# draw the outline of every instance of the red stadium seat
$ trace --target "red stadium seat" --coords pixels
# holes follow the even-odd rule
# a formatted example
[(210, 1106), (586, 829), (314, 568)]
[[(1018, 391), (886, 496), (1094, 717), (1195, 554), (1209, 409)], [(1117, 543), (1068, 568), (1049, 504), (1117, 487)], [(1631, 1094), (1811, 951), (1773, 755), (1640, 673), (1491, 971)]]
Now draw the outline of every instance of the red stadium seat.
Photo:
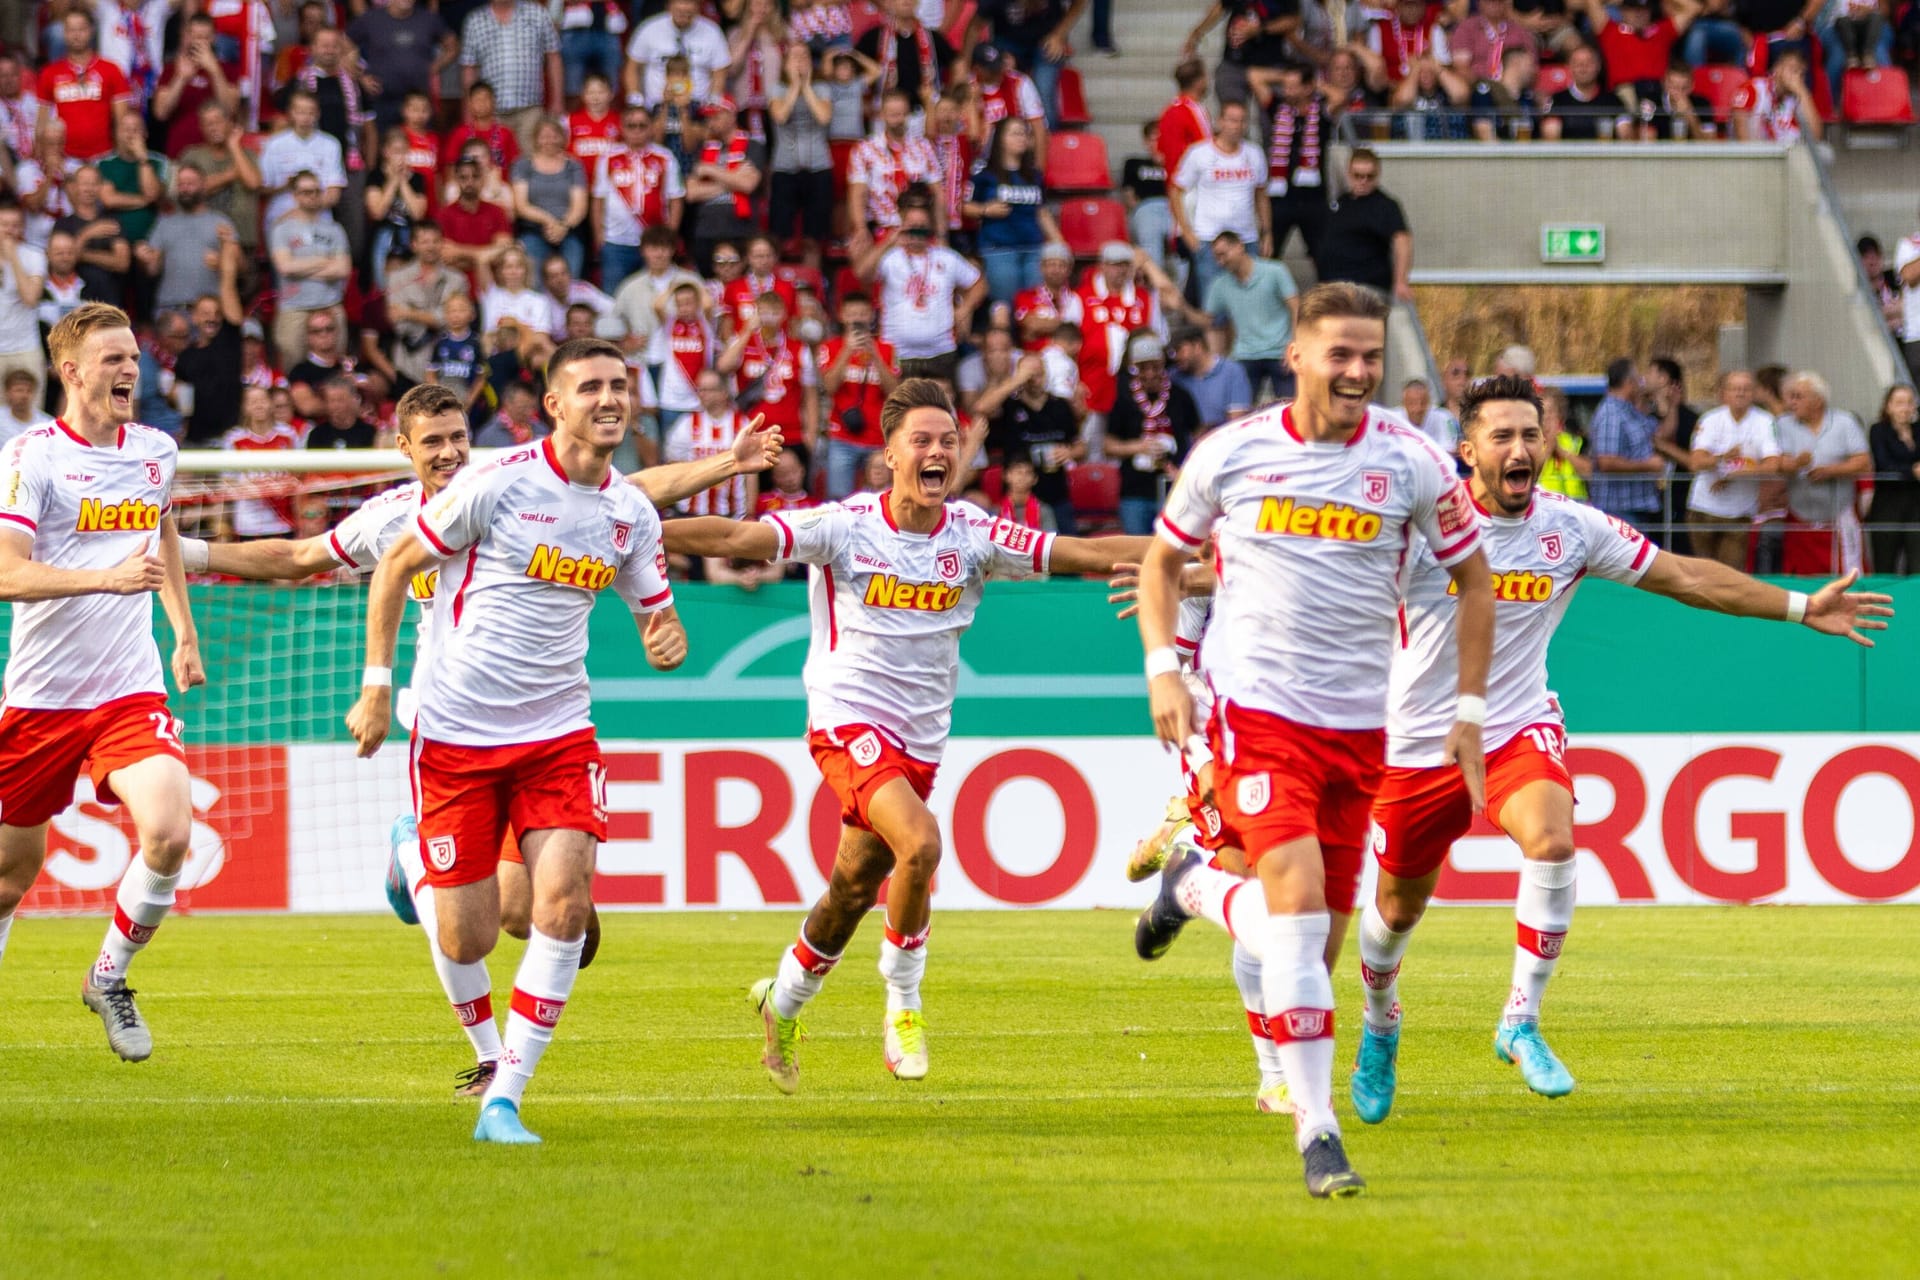
[(1079, 70), (1070, 65), (1061, 68), (1058, 83), (1058, 124), (1061, 129), (1076, 129), (1083, 128), (1092, 123), (1092, 117), (1087, 104), (1083, 81)]
[(1534, 88), (1536, 99), (1542, 101), (1549, 96), (1565, 89), (1571, 82), (1571, 73), (1564, 64), (1549, 63), (1540, 66)]
[(1896, 67), (1884, 67), (1867, 70), (1856, 69), (1845, 72), (1842, 91), (1842, 116), (1849, 124), (1872, 125), (1899, 125), (1915, 123), (1910, 84), (1906, 71)]
[(1105, 143), (1099, 134), (1085, 132), (1063, 132), (1050, 139), (1044, 180), (1048, 188), (1057, 193), (1085, 192), (1110, 192), (1113, 184)]
[(1069, 498), (1082, 534), (1110, 531), (1118, 526), (1120, 479), (1118, 467), (1110, 463), (1085, 463), (1069, 466)]
[(941, 32), (956, 50), (964, 51), (967, 47), (967, 37), (978, 16), (978, 9), (975, 0), (965, 0), (956, 13), (953, 22)]
[(1059, 208), (1058, 223), (1062, 235), (1077, 257), (1084, 259), (1096, 257), (1102, 244), (1111, 240), (1129, 241), (1131, 237), (1126, 211), (1119, 202), (1110, 198), (1083, 198), (1064, 201)]
[(1708, 99), (1712, 105), (1715, 119), (1722, 124), (1727, 123), (1734, 99), (1749, 81), (1748, 75), (1740, 67), (1721, 65), (1703, 65), (1694, 71), (1693, 92)]
[(1003, 496), (1003, 466), (992, 466), (983, 470), (978, 476), (978, 485), (990, 502), (996, 504), (1000, 502)]

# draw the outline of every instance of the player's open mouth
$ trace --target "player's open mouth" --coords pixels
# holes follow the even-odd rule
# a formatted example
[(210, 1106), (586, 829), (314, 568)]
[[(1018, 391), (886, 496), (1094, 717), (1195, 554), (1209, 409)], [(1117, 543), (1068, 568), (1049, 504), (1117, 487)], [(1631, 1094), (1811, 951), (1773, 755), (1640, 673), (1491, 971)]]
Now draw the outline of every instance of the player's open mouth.
[(114, 383), (110, 389), (110, 400), (114, 410), (131, 412), (135, 384), (130, 381), (122, 383)]
[(919, 476), (923, 490), (930, 494), (945, 495), (948, 478), (948, 468), (943, 464), (934, 464), (921, 468)]
[(625, 415), (618, 413), (597, 414), (593, 420), (596, 425), (609, 426), (625, 426)]
[(461, 459), (450, 459), (434, 462), (431, 468), (434, 473), (445, 476), (450, 476), (458, 472), (463, 464)]
[(1330, 389), (1333, 401), (1353, 406), (1363, 406), (1368, 402), (1369, 388), (1336, 384)]
[(1505, 470), (1502, 474), (1503, 484), (1509, 492), (1517, 495), (1529, 492), (1534, 485), (1535, 473), (1532, 467), (1525, 465), (1515, 465)]

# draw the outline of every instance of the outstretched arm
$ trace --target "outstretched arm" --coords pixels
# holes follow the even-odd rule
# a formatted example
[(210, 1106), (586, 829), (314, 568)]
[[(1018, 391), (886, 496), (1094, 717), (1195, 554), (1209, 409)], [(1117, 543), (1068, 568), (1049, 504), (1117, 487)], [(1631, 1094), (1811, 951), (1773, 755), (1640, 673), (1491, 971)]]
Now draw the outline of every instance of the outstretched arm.
[(667, 521), (663, 527), (663, 542), (668, 553), (765, 561), (775, 560), (780, 551), (778, 531), (771, 525), (758, 520), (735, 521), (720, 517), (696, 517)]
[(316, 536), (303, 539), (266, 539), (241, 543), (214, 543), (184, 538), (180, 541), (187, 572), (211, 572), (253, 581), (284, 581), (308, 578), (338, 567), (340, 563), (329, 549), (326, 536)]
[[(1122, 606), (1117, 615), (1118, 621), (1133, 618), (1138, 614), (1139, 585), (1142, 566), (1137, 563), (1124, 562), (1115, 564), (1108, 583), (1110, 590), (1107, 603)], [(1191, 562), (1184, 566), (1180, 580), (1180, 593), (1183, 598), (1207, 597), (1213, 595), (1217, 582), (1213, 567), (1201, 562)]]
[(1834, 580), (1810, 596), (1765, 583), (1714, 560), (1681, 556), (1661, 551), (1637, 586), (1696, 608), (1743, 617), (1800, 622), (1821, 634), (1844, 636), (1867, 648), (1875, 642), (1863, 632), (1885, 630), (1894, 612), (1890, 595), (1848, 590), (1860, 575), (1856, 572)]
[(181, 543), (175, 519), (170, 516), (163, 520), (159, 531), (158, 554), (162, 565), (163, 579), (159, 592), (162, 606), (176, 639), (170, 665), (177, 687), (182, 691), (206, 683), (200, 654), (197, 630), (191, 611), (184, 571)]
[(1050, 574), (1088, 574), (1111, 575), (1117, 566), (1124, 563), (1139, 563), (1147, 554), (1155, 539), (1143, 536), (1120, 536), (1094, 539), (1074, 537), (1057, 537), (1053, 539), (1048, 568)]
[(729, 453), (706, 459), (648, 467), (630, 476), (629, 482), (642, 490), (657, 509), (664, 510), (687, 498), (723, 483), (737, 475), (759, 473), (771, 468), (785, 446), (778, 426), (763, 426), (763, 417), (756, 415), (745, 431), (738, 434)]

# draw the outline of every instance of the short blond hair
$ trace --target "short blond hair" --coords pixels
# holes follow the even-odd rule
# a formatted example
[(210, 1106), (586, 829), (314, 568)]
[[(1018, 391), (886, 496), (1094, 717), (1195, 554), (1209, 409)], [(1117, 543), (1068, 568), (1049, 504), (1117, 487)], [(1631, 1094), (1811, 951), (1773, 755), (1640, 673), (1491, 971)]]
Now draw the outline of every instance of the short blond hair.
[(87, 338), (96, 331), (114, 328), (133, 328), (125, 311), (111, 305), (97, 302), (84, 303), (53, 326), (48, 338), (48, 349), (56, 371), (69, 359), (76, 359)]

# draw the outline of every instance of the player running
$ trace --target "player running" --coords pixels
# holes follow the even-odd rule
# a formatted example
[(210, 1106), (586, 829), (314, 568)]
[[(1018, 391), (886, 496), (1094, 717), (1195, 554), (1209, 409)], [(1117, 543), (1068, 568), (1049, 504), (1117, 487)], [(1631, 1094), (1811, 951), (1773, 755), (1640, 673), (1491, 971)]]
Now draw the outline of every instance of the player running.
[[(1307, 1188), (1314, 1197), (1357, 1195), (1365, 1185), (1347, 1159), (1331, 1099), (1334, 1000), (1326, 955), (1336, 947), (1332, 917), (1352, 911), (1372, 798), (1383, 776), (1388, 668), (1396, 638), (1401, 564), (1416, 532), (1456, 583), (1460, 599), (1457, 705), (1445, 749), (1477, 796), (1483, 767), (1480, 736), (1493, 617), (1491, 582), (1470, 500), (1447, 459), (1426, 438), (1371, 414), (1367, 405), (1382, 376), (1388, 303), (1372, 289), (1329, 283), (1304, 295), (1288, 357), (1298, 379), (1298, 398), (1219, 429), (1196, 447), (1173, 490), (1141, 570), (1139, 615), (1156, 735), (1178, 751), (1195, 731), (1193, 697), (1181, 677), (1174, 642), (1183, 563), (1213, 537), (1219, 584), (1200, 655), (1218, 702), (1208, 729), (1224, 843), (1244, 851), (1261, 892), (1249, 895), (1238, 876), (1203, 870), (1186, 850), (1168, 859), (1159, 900), (1142, 920), (1141, 950), (1154, 955), (1193, 914), (1221, 922), (1262, 961), (1262, 1010), (1289, 1085)], [(1240, 927), (1235, 899), (1261, 909), (1255, 929)]]
[[(1541, 424), (1541, 403), (1528, 378), (1494, 377), (1473, 384), (1463, 402), (1461, 451), (1492, 576), (1497, 612), (1486, 735), (1485, 813), (1522, 851), (1511, 993), (1494, 1031), (1494, 1051), (1501, 1062), (1517, 1063), (1528, 1088), (1555, 1098), (1572, 1092), (1575, 1080), (1540, 1035), (1543, 994), (1565, 945), (1575, 901), (1574, 793), (1565, 760), (1564, 717), (1547, 684), (1547, 647), (1580, 579), (1593, 575), (1670, 597), (1696, 608), (1745, 617), (1785, 620), (1871, 646), (1867, 631), (1883, 630), (1891, 614), (1890, 596), (1848, 591), (1852, 576), (1831, 583), (1811, 597), (1757, 581), (1718, 562), (1659, 551), (1628, 525), (1536, 486), (1554, 446)], [(1415, 547), (1410, 562), (1402, 644), (1391, 669), (1386, 782), (1374, 804), (1378, 885), (1360, 920), (1359, 942), (1366, 1001), (1363, 1030), (1349, 1091), (1357, 1113), (1369, 1124), (1384, 1120), (1393, 1105), (1401, 1021), (1397, 977), (1414, 928), (1429, 902), (1452, 844), (1466, 834), (1480, 805), (1444, 758), (1452, 675), (1457, 664), (1454, 596), (1447, 576), (1426, 547)]]
[(45, 862), (48, 822), (74, 802), (76, 777), (87, 772), (99, 803), (126, 805), (141, 847), (125, 874), (98, 958), (82, 983), (82, 999), (104, 1024), (109, 1045), (124, 1061), (143, 1061), (153, 1053), (153, 1038), (125, 980), (133, 958), (148, 945), (172, 906), (191, 834), (190, 776), (176, 721), (168, 706), (149, 596), (157, 591), (176, 642), (170, 659), (174, 683), (183, 691), (205, 682), (170, 500), (178, 452), (169, 435), (132, 422), (140, 352), (127, 316), (112, 306), (88, 302), (61, 319), (48, 338), (48, 351), (65, 393), (65, 417), (14, 438), (0, 455), (0, 598), (16, 604), (0, 722), (0, 954), (17, 909)]
[(986, 579), (1110, 572), (1116, 562), (1140, 557), (1147, 538), (1081, 539), (1042, 533), (950, 499), (962, 463), (961, 435), (947, 393), (932, 379), (907, 379), (885, 399), (880, 425), (893, 488), (800, 513), (772, 513), (753, 523), (701, 518), (672, 521), (665, 531), (666, 546), (675, 553), (809, 564), (812, 638), (804, 675), (809, 701), (809, 744), (820, 771), (840, 801), (843, 829), (829, 883), (773, 977), (760, 980), (750, 992), (767, 1036), (763, 1062), (775, 1086), (789, 1095), (798, 1088), (799, 1014), (840, 959), (890, 872), (879, 970), (887, 986), (884, 1064), (899, 1080), (921, 1080), (928, 1072), (927, 1031), (920, 992), (929, 933), (931, 886), (941, 852), (940, 827), (926, 804), (949, 731), (958, 678), (960, 637), (974, 619)]
[[(393, 543), (412, 531), (419, 512), (468, 465), (471, 434), (460, 398), (443, 386), (411, 388), (396, 405), (397, 445), (417, 478), (367, 500), (333, 530), (307, 538), (218, 543), (181, 539), (187, 572), (212, 572), (255, 581), (298, 580), (341, 569), (370, 572)], [(491, 1084), (502, 1047), (491, 1004), (491, 981), (484, 960), (467, 966), (453, 963), (442, 950), (413, 814), (393, 823), (387, 890), (389, 901), (403, 922), (422, 923), (437, 974), (476, 1054), (476, 1064), (456, 1077), (456, 1096), (478, 1096)], [(627, 478), (657, 507), (665, 507), (738, 475), (769, 469), (783, 448), (777, 427), (741, 432), (730, 453), (701, 461), (648, 468)], [(515, 841), (506, 841), (499, 875), (503, 932), (523, 941), (530, 935), (531, 887)], [(407, 592), (417, 605), (415, 668), (425, 666), (430, 652), (439, 569), (429, 569), (410, 580)], [(590, 965), (599, 943), (598, 911), (591, 911), (580, 968)], [(402, 690), (396, 701), (401, 724), (413, 728), (412, 691)]]
[(597, 845), (605, 836), (604, 772), (593, 727), (585, 662), (589, 617), (599, 592), (611, 586), (641, 619), (648, 662), (665, 671), (685, 660), (686, 642), (665, 577), (657, 513), (632, 485), (617, 484), (610, 457), (626, 435), (630, 413), (628, 372), (619, 347), (594, 338), (564, 342), (547, 362), (545, 407), (556, 424), (553, 436), (466, 470), (415, 517), (416, 538), (398, 540), (380, 559), (369, 594), (368, 666), (360, 698), (346, 719), (364, 757), (378, 751), (392, 722), (391, 669), (409, 581), (449, 560), (443, 574), (459, 581), (451, 598), (437, 602), (431, 661), (420, 670), (410, 764), (441, 949), (457, 965), (481, 962), (496, 944), (502, 923), (497, 867), (508, 831), (516, 832), (532, 890), (530, 937), (519, 969), (497, 1072), (487, 1088), (474, 1139), (507, 1143), (538, 1143), (520, 1120), (519, 1103), (570, 996), (584, 947)]

